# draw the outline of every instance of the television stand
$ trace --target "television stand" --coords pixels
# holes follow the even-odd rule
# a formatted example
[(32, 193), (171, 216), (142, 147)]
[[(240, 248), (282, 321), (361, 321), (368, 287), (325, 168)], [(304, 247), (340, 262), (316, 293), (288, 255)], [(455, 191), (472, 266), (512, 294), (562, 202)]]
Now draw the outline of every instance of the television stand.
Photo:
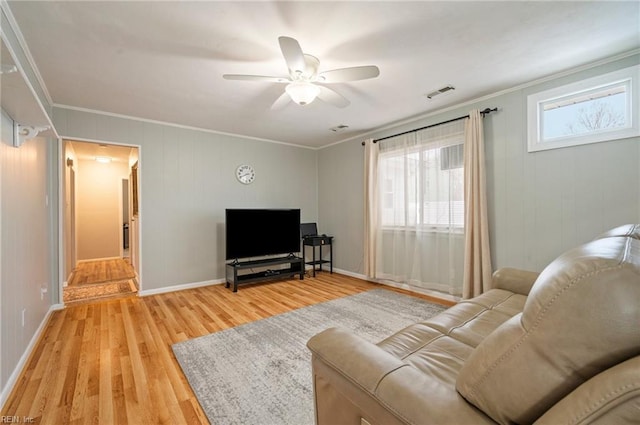
[[(300, 280), (304, 280), (304, 260), (292, 254), (287, 255), (289, 256), (256, 260), (242, 261), (235, 260), (226, 264), (226, 289), (233, 285), (233, 292), (237, 292), (239, 284), (259, 282), (298, 275)], [(285, 268), (281, 268), (271, 269), (270, 266), (279, 266), (287, 263), (289, 266)], [(258, 271), (253, 271), (254, 268), (267, 269)]]

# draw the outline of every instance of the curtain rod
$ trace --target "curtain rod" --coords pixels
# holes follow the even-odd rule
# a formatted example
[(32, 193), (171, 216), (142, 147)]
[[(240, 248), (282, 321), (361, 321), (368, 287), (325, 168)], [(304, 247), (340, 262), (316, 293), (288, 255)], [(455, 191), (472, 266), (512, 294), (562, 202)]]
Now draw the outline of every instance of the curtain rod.
[[(380, 141), (399, 136), (411, 133), (430, 128), (449, 123), (464, 119), (469, 117), (469, 115), (465, 115), (438, 123), (407, 131), (393, 135), (373, 140), (373, 143), (376, 143)], [(483, 116), (498, 110), (497, 106), (496, 108), (486, 108), (479, 113)], [(363, 147), (365, 144), (365, 142), (362, 142)]]

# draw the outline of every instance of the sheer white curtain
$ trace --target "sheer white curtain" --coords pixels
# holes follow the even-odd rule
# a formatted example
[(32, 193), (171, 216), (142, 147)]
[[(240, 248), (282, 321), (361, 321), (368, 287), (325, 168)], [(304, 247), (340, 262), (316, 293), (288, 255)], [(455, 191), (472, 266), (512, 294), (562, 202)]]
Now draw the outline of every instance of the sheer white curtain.
[[(365, 266), (368, 276), (391, 281), (411, 287), (441, 291), (456, 295), (462, 295), (464, 256), (464, 178), (463, 163), (464, 121), (458, 121), (399, 136), (379, 142), (377, 147), (365, 148), (366, 190), (366, 256)], [(373, 144), (368, 140), (367, 147)]]

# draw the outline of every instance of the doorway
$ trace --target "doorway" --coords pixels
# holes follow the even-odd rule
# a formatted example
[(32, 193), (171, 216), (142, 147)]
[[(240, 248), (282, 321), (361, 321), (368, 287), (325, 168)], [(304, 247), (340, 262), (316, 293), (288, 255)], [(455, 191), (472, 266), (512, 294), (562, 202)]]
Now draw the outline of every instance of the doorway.
[(134, 220), (139, 220), (138, 212), (133, 213), (133, 204), (137, 205), (138, 188), (133, 188), (133, 181), (138, 185), (137, 172), (140, 147), (72, 140), (62, 140), (65, 169), (62, 180), (64, 199), (63, 205), (64, 249), (62, 302), (67, 305), (82, 302), (99, 301), (109, 298), (137, 295), (139, 287), (139, 262), (131, 259), (139, 259), (139, 247), (137, 235), (131, 234), (138, 231), (138, 226), (132, 226)]

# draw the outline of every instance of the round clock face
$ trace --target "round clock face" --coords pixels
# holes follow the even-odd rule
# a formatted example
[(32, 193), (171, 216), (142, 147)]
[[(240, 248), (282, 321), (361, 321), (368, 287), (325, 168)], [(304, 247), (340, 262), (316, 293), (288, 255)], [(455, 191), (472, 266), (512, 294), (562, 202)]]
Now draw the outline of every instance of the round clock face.
[(239, 181), (244, 184), (249, 184), (253, 182), (255, 178), (255, 172), (252, 166), (248, 165), (239, 165), (236, 170), (236, 176)]

